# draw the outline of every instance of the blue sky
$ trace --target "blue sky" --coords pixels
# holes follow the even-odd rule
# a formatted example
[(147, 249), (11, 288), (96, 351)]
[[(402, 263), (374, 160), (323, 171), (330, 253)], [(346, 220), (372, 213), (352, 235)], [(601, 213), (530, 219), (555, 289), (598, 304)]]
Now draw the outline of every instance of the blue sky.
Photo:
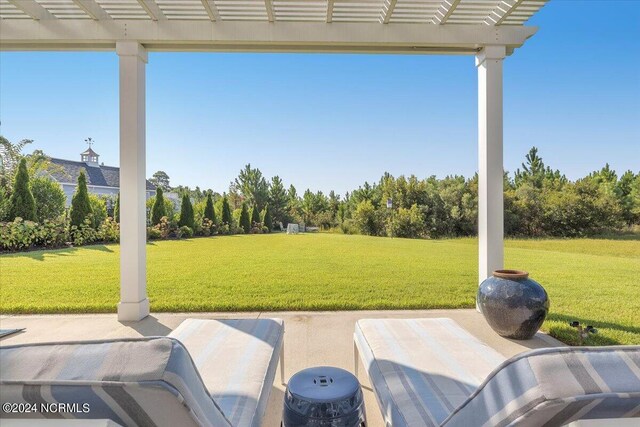
[[(342, 194), (366, 181), (376, 181), (384, 171), (422, 176), (455, 174), (472, 175), (477, 169), (477, 74), (472, 57), (437, 56), (171, 53), (150, 53), (147, 69), (147, 176), (160, 169), (169, 173), (172, 183), (224, 191), (246, 162), (260, 168), (267, 177), (277, 174), (300, 190), (336, 190)], [(537, 145), (546, 163), (575, 179), (608, 163), (617, 171), (640, 168), (640, 1), (578, 1), (556, 0), (546, 5), (528, 24), (540, 26), (538, 33), (504, 62), (504, 110), (505, 169), (515, 171), (532, 145)], [(0, 132), (12, 141), (28, 138), (35, 141), (31, 148), (43, 149), (50, 156), (74, 159), (85, 149), (84, 138), (91, 136), (96, 142), (94, 148), (106, 164), (118, 165), (118, 66), (116, 53), (0, 52)]]

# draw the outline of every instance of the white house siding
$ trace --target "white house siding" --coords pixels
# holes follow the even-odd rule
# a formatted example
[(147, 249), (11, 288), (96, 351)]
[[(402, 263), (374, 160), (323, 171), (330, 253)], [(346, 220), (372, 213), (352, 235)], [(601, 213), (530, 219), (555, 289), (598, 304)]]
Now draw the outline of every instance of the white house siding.
[[(104, 187), (88, 185), (87, 187), (89, 194), (94, 194), (98, 196), (110, 196), (115, 199), (119, 192), (119, 188), (115, 187)], [(72, 198), (78, 184), (62, 183), (61, 182), (61, 186), (65, 194), (66, 198), (66, 207), (70, 207)], [(155, 195), (155, 191), (147, 190), (146, 193), (146, 200)]]

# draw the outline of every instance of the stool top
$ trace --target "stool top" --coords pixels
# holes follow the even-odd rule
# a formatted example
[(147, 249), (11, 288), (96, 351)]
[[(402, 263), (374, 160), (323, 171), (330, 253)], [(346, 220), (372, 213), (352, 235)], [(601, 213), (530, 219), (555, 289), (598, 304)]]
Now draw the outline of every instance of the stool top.
[(334, 367), (324, 366), (319, 366), (305, 369), (297, 373), (290, 378), (287, 388), (290, 393), (296, 397), (303, 399), (309, 402), (325, 402), (329, 403), (351, 398), (359, 392), (360, 385), (356, 377), (346, 370)]

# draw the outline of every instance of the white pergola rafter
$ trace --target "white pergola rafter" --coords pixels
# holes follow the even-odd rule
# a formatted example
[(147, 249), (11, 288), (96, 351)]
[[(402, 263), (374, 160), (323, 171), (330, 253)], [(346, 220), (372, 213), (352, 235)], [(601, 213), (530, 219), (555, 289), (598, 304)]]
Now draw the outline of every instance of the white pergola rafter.
[(45, 8), (38, 3), (34, 0), (8, 0), (11, 4), (25, 13), (35, 20), (50, 19), (56, 19), (56, 17)]
[(524, 0), (503, 0), (492, 12), (486, 19), (484, 22), (487, 25), (500, 25), (522, 4)]
[(149, 17), (154, 21), (164, 20), (165, 18), (164, 14), (157, 4), (152, 0), (137, 0), (138, 4), (142, 7)]
[(436, 13), (433, 19), (433, 24), (440, 25), (444, 25), (450, 17), (454, 12), (461, 0), (443, 0), (443, 1)]
[(201, 0), (202, 4), (206, 11), (209, 17), (210, 21), (214, 22), (219, 20), (221, 18), (220, 17), (217, 6), (215, 4), (212, 0)]
[[(264, 10), (260, 6), (260, 2), (253, 0), (227, 0), (217, 3), (212, 0), (95, 0), (1, 0), (15, 8), (0, 8), (0, 19), (23, 19), (30, 17), (35, 20), (52, 19), (64, 19), (71, 22), (89, 17), (96, 21), (111, 19), (115, 21), (142, 20), (160, 21), (164, 20), (183, 21), (196, 21), (208, 19), (212, 22), (229, 21), (266, 21), (343, 23), (422, 24), (449, 25), (521, 25), (545, 4), (547, 0), (473, 0), (463, 2), (459, 0), (426, 0), (415, 1), (379, 0), (374, 1), (356, 0), (344, 0), (337, 3), (333, 0), (280, 0), (277, 4), (272, 0), (264, 0)], [(75, 8), (72, 14), (71, 3)]]
[(390, 20), (396, 6), (397, 2), (397, 0), (386, 0), (385, 4), (386, 8), (383, 12), (381, 18), (381, 22), (385, 24), (388, 24)]
[(93, 0), (73, 0), (74, 3), (88, 15), (94, 20), (110, 19), (110, 16)]
[(496, 2), (443, 0), (432, 22), (423, 9), (395, 0), (386, 0), (382, 12), (378, 3), (327, 1), (326, 6), (317, 1), (300, 6), (299, 2), (265, 0), (266, 15), (259, 1), (222, 2), (217, 4), (212, 0), (191, 1), (186, 8), (176, 1), (137, 0), (133, 1), (73, 0), (80, 10), (71, 16), (57, 6), (49, 9), (33, 0), (8, 0), (19, 9), (0, 10), (0, 50), (73, 50), (116, 51), (119, 58), (120, 138), (120, 253), (120, 301), (118, 305), (118, 319), (124, 321), (139, 320), (151, 313), (146, 288), (146, 212), (145, 208), (146, 140), (146, 91), (145, 74), (148, 51), (189, 51), (350, 53), (449, 54), (475, 56), (478, 76), (478, 191), (479, 283), (503, 265), (503, 61), (536, 32), (536, 28), (521, 25), (544, 4), (545, 0), (504, 0), (491, 11)]
[(327, 0), (327, 4), (326, 21), (327, 23), (331, 23), (333, 19), (334, 1), (335, 0)]
[(267, 12), (268, 21), (270, 22), (274, 22), (275, 18), (273, 4), (272, 0), (264, 0), (266, 12)]

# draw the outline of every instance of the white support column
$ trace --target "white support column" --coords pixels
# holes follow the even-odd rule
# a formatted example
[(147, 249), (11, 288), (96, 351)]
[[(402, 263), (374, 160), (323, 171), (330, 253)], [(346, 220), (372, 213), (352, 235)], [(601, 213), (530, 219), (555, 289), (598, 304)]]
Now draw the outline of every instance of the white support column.
[(479, 265), (479, 283), (490, 276), (492, 271), (503, 268), (503, 245), (504, 223), (503, 185), (503, 60), (506, 54), (506, 46), (487, 46), (476, 55), (476, 65), (478, 69), (478, 120), (479, 124), (478, 147), (479, 164), (478, 203)]
[(121, 253), (120, 266), (121, 286), (120, 293), (121, 299), (118, 305), (118, 321), (137, 321), (147, 316), (150, 311), (146, 290), (146, 177), (146, 164), (145, 135), (146, 131), (145, 102), (145, 65), (147, 61), (147, 53), (143, 46), (136, 42), (117, 42), (116, 51), (119, 57), (120, 134), (120, 249)]

